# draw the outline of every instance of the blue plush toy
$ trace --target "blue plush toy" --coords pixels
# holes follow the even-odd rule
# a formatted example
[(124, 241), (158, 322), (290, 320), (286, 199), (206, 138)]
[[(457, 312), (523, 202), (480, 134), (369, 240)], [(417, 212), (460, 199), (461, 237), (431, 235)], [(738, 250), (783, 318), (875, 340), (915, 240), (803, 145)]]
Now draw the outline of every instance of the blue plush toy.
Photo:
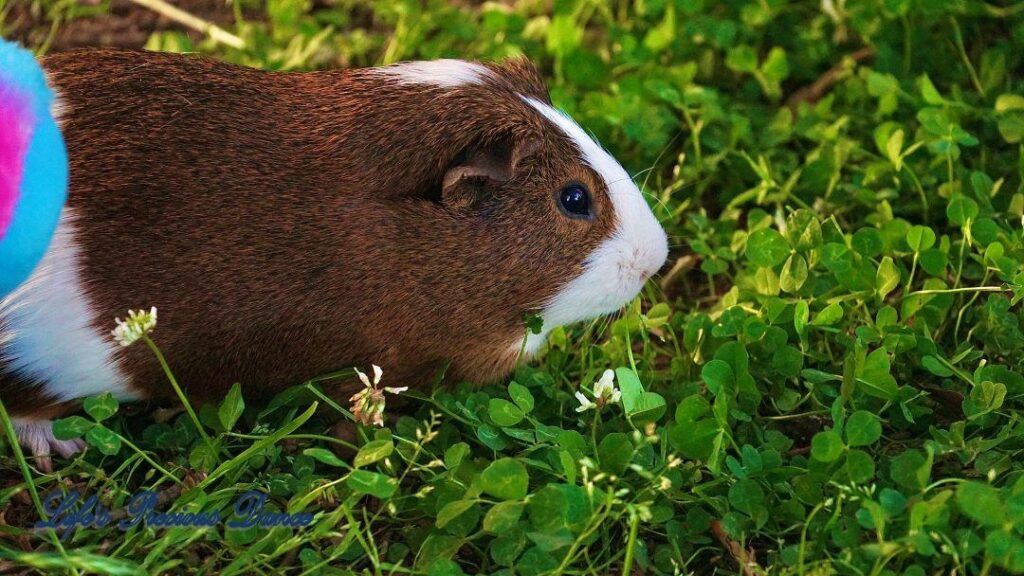
[(50, 111), (53, 95), (47, 85), (43, 71), (30, 53), (13, 43), (0, 40), (0, 299), (27, 279), (45, 253), (57, 224), (67, 193), (68, 169), (66, 152), (63, 139)]

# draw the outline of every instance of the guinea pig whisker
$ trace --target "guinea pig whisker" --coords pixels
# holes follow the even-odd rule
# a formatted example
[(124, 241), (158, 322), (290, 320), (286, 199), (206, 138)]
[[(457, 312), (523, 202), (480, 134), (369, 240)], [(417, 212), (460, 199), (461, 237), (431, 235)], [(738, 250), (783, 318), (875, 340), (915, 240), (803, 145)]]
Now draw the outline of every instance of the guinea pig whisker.
[(622, 315), (622, 309), (619, 309), (606, 317), (602, 332), (602, 336), (606, 336), (611, 334), (613, 325)]
[[(656, 195), (641, 188), (639, 189), (642, 195), (650, 198), (661, 207), (670, 212), (668, 207), (661, 198)], [(625, 194), (621, 192), (615, 192), (611, 190), (608, 190), (608, 196), (613, 197)], [(618, 182), (625, 181), (625, 178), (609, 183), (610, 186)]]
[(660, 273), (657, 273), (651, 277), (650, 284), (655, 293), (656, 299), (655, 301), (664, 302), (669, 302), (669, 299), (663, 286), (661, 281), (664, 275)]
[[(630, 176), (630, 179), (635, 181), (640, 175), (645, 173), (649, 173), (654, 170), (655, 166), (654, 164), (649, 167), (641, 170), (637, 172)], [(646, 178), (643, 183), (646, 184)]]
[(594, 330), (592, 334), (592, 342), (596, 344), (604, 340), (606, 337), (614, 320), (612, 314), (604, 315), (594, 323)]
[(647, 174), (642, 185), (640, 187), (641, 190), (645, 189), (649, 179), (655, 168), (659, 163), (667, 151), (672, 148), (676, 141), (683, 132), (678, 131), (662, 149), (649, 168), (645, 170)]
[(614, 322), (620, 314), (622, 310), (618, 310), (607, 315), (602, 318), (601, 325), (595, 336), (595, 341), (600, 341), (604, 339), (606, 334), (610, 329)]
[[(627, 177), (614, 180), (607, 182), (607, 186), (611, 186), (621, 182), (625, 182), (627, 181), (632, 182), (632, 178), (627, 176)], [(611, 193), (610, 189), (608, 193)]]

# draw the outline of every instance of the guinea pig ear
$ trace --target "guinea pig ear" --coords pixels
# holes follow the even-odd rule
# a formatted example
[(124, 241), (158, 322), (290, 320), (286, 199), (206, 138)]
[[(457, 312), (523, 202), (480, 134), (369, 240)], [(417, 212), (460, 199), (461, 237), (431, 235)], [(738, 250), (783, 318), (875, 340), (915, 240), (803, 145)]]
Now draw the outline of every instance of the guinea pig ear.
[(513, 142), (510, 138), (503, 138), (492, 142), (474, 146), (464, 151), (447, 170), (442, 181), (441, 202), (450, 208), (465, 210), (480, 206), (493, 196), (494, 191), (511, 178), (520, 162), (537, 151), (538, 147), (532, 139), (521, 139)]
[(499, 64), (501, 73), (518, 93), (535, 98), (550, 105), (550, 97), (542, 75), (533, 62), (524, 56), (520, 56), (505, 60)]

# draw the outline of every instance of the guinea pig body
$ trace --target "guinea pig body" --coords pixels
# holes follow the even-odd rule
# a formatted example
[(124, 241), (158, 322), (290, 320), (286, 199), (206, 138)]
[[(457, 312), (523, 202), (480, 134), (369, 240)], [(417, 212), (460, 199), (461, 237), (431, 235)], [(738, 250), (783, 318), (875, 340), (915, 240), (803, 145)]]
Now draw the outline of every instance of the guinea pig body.
[[(59, 120), (70, 156), (70, 196), (54, 239), (38, 270), (23, 287), (0, 303), (0, 394), (17, 421), (21, 438), (39, 456), (68, 449), (38, 430), (81, 398), (109, 390), (122, 399), (168, 398), (172, 395), (157, 361), (145, 346), (119, 347), (110, 336), (113, 320), (129, 308), (159, 308), (160, 321), (153, 335), (190, 398), (198, 402), (220, 398), (233, 382), (242, 382), (247, 397), (270, 393), (338, 368), (380, 364), (389, 386), (421, 385), (446, 361), (450, 378), (485, 382), (503, 377), (515, 366), (524, 340), (523, 314), (540, 313), (546, 330), (613, 311), (632, 299), (667, 257), (666, 236), (627, 173), (574, 122), (551, 107), (541, 78), (525, 59), (489, 65), (459, 61), (414, 62), (379, 68), (310, 73), (270, 73), (188, 56), (118, 51), (62, 53), (43, 64), (66, 109)], [(527, 355), (542, 345), (543, 334), (526, 340)]]

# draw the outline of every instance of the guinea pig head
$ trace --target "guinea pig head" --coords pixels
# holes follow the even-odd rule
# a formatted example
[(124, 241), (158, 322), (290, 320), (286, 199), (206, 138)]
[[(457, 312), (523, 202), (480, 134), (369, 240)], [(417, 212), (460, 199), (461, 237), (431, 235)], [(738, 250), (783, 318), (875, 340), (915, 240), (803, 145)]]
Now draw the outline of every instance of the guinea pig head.
[[(448, 90), (437, 97), (449, 97), (452, 116), (487, 117), (485, 123), (466, 122), (464, 143), (445, 163), (437, 180), (407, 225), (396, 224), (420, 238), (407, 240), (426, 249), (434, 259), (417, 297), (433, 291), (429, 299), (438, 305), (425, 308), (442, 314), (423, 313), (411, 326), (426, 318), (442, 329), (435, 331), (429, 348), (453, 360), (452, 368), (459, 376), (482, 382), (500, 377), (512, 369), (524, 345), (527, 356), (537, 351), (551, 328), (612, 313), (633, 299), (667, 258), (667, 236), (631, 178), (621, 165), (571, 118), (552, 107), (536, 71), (524, 59), (480, 69), (480, 81)], [(543, 319), (543, 333), (526, 335), (524, 315), (537, 314)]]

